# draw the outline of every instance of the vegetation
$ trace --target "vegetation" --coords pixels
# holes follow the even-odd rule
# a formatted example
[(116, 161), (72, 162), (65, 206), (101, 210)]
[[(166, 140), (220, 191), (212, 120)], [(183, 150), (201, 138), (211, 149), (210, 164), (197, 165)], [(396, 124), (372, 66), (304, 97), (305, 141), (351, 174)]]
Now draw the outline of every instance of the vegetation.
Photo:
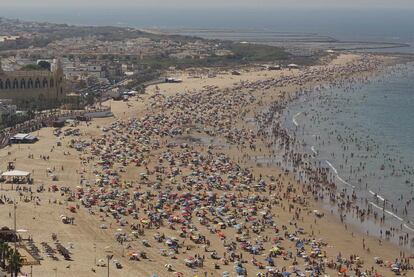
[(38, 64), (38, 66), (44, 70), (46, 70), (50, 71), (51, 69), (51, 64), (49, 62), (45, 61), (39, 61)]
[(30, 109), (26, 113), (22, 114), (15, 114), (11, 115), (7, 114), (2, 114), (0, 118), (0, 129), (1, 129), (14, 126), (18, 124), (22, 123), (26, 121), (34, 118), (34, 111)]
[(17, 277), (22, 267), (22, 260), (21, 256), (18, 251), (14, 251), (6, 242), (2, 241), (0, 241), (0, 267), (4, 269), (7, 269), (9, 273), (13, 276)]
[(286, 60), (289, 58), (289, 54), (282, 49), (282, 48), (271, 46), (256, 44), (229, 43), (226, 48), (232, 51), (236, 60), (240, 60), (248, 62), (266, 62), (278, 60), (279, 61)]
[(22, 67), (21, 70), (31, 71), (32, 70), (49, 70), (49, 72), (51, 68), (51, 64), (49, 62), (45, 61), (41, 61), (37, 64), (29, 64)]
[(280, 62), (289, 60), (290, 55), (281, 48), (271, 46), (251, 44), (228, 43), (225, 48), (230, 50), (234, 53), (232, 55), (222, 56), (213, 55), (205, 58), (192, 57), (188, 57), (181, 59), (174, 58), (166, 56), (150, 57), (144, 58), (141, 63), (152, 69), (160, 69), (158, 70), (166, 69), (172, 66), (181, 69), (192, 67), (226, 67), (257, 62)]
[(37, 64), (29, 64), (24, 66), (20, 69), (22, 70), (29, 71), (44, 70), (44, 68)]
[[(41, 111), (47, 109), (52, 109), (57, 107), (61, 104), (60, 101), (56, 100), (45, 99), (42, 97), (28, 97), (24, 99), (18, 99), (14, 100), (14, 104), (18, 107), (19, 110), (32, 111)], [(17, 121), (20, 122), (24, 116), (18, 116), (18, 117)]]

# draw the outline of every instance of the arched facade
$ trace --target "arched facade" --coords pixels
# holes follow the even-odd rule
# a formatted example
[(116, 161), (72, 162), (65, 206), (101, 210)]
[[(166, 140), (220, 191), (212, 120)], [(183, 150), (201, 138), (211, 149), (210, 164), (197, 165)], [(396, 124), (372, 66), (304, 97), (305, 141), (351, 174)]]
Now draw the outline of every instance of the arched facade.
[[(52, 72), (50, 71), (15, 71), (9, 72), (3, 71), (0, 66), (0, 99), (20, 99), (18, 100), (26, 99), (59, 100), (64, 98), (66, 94), (65, 81), (63, 71), (59, 63), (56, 70)], [(1, 67), (1, 60), (0, 65)]]

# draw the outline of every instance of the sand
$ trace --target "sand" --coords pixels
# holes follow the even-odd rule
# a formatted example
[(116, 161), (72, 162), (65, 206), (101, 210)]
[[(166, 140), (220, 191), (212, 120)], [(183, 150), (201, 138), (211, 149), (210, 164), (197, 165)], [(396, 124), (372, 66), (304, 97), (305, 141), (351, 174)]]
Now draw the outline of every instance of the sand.
[[(24, 203), (24, 195), (31, 195), (27, 192), (22, 192), (23, 197), (12, 190), (10, 184), (3, 184), (0, 194), (17, 200), (17, 229), (27, 229), (28, 233), (22, 233), (23, 237), (32, 236), (44, 259), (39, 266), (24, 267), (22, 271), (26, 273), (33, 271), (33, 276), (105, 276), (107, 268), (96, 266), (95, 262), (106, 257), (108, 249), (114, 254), (114, 258), (122, 263), (124, 269), (116, 269), (112, 263), (110, 269), (111, 276), (150, 276), (155, 273), (161, 276), (174, 276), (163, 267), (169, 262), (177, 272), (183, 272), (185, 276), (203, 276), (203, 272), (207, 272), (209, 276), (220, 276), (223, 271), (233, 272), (233, 265), (224, 266), (219, 270), (215, 270), (211, 260), (206, 261), (204, 268), (195, 272), (185, 266), (182, 260), (191, 253), (205, 254), (198, 244), (186, 253), (180, 253), (176, 261), (159, 255), (159, 247), (154, 242), (152, 235), (156, 230), (148, 230), (143, 238), (149, 240), (153, 247), (145, 248), (141, 245), (139, 248), (148, 252), (149, 259), (134, 262), (123, 256), (126, 252), (120, 244), (116, 242), (113, 235), (119, 227), (107, 221), (108, 229), (100, 229), (102, 221), (97, 217), (88, 213), (84, 208), (77, 209), (73, 214), (66, 208), (77, 203), (66, 202), (67, 196), (59, 193), (48, 192), (48, 188), (53, 185), (75, 189), (80, 183), (80, 171), (93, 183), (94, 177), (91, 166), (83, 166), (79, 157), (83, 154), (68, 146), (74, 137), (57, 138), (53, 134), (53, 128), (44, 128), (33, 134), (39, 137), (39, 142), (31, 145), (15, 145), (0, 150), (0, 168), (5, 171), (8, 161), (15, 161), (16, 169), (32, 172), (35, 183), (32, 187), (36, 188), (43, 184), (47, 192), (33, 195), (40, 197), (40, 206), (30, 202)], [(191, 78), (187, 73), (175, 74), (184, 80), (179, 84), (162, 84), (148, 88), (146, 94), (126, 102), (107, 101), (104, 105), (110, 105), (115, 116), (114, 118), (95, 119), (87, 125), (83, 123), (76, 127), (80, 129), (81, 135), (75, 139), (97, 138), (103, 134), (102, 127), (107, 126), (116, 120), (134, 117), (140, 118), (147, 113), (146, 108), (151, 96), (157, 91), (168, 96), (187, 91), (199, 90), (206, 86), (216, 86), (221, 89), (228, 88), (241, 81), (254, 81), (298, 74), (299, 70), (266, 71), (254, 69), (241, 70), (242, 75), (218, 74), (212, 78)], [(328, 243), (326, 250), (329, 257), (336, 256), (340, 251), (345, 258), (356, 253), (365, 263), (366, 269), (374, 266), (379, 273), (389, 276), (391, 272), (374, 264), (374, 257), (380, 256), (385, 260), (392, 260), (400, 255), (398, 247), (385, 241), (379, 244), (377, 239), (368, 237), (350, 228), (346, 229), (336, 216), (325, 212), (325, 216), (320, 219), (311, 214), (300, 219), (301, 223), (305, 230)], [(259, 155), (258, 150), (242, 152), (235, 146), (221, 150), (234, 160), (239, 160), (242, 165), (252, 169), (255, 175), (278, 175), (281, 171), (273, 166), (257, 167), (256, 162), (243, 158), (243, 154)], [(58, 254), (60, 261), (54, 261), (44, 255), (40, 242), (46, 242), (53, 247), (52, 233), (56, 234), (60, 242), (72, 252), (73, 261), (66, 261)], [(13, 205), (5, 204), (0, 207), (0, 225), (13, 226)], [(288, 225), (293, 216), (286, 208), (289, 204), (285, 198), (276, 209), (278, 222)], [(331, 63), (337, 66), (352, 62), (360, 58), (356, 55), (341, 55)], [(272, 96), (268, 91), (256, 91), (255, 94), (264, 96), (263, 101), (267, 101), (281, 93), (281, 89), (271, 89)], [(225, 250), (220, 241), (211, 235), (211, 248), (216, 249), (221, 256)], [(124, 174), (124, 178), (130, 180), (138, 179), (138, 169), (131, 169)], [(60, 219), (61, 215), (74, 216), (75, 225), (64, 225)], [(46, 172), (47, 167), (52, 170), (59, 180), (54, 182)], [(320, 204), (309, 201), (308, 210), (321, 209)], [(258, 271), (250, 262), (246, 266), (251, 276)], [(284, 184), (291, 183), (297, 186), (291, 175), (287, 176), (283, 180)], [(362, 244), (363, 238), (370, 253), (363, 249)], [(295, 91), (295, 87), (283, 88), (283, 91)], [(178, 235), (170, 230), (163, 230), (167, 234)], [(293, 244), (287, 241), (285, 245), (293, 248)], [(40, 158), (41, 155), (49, 157), (45, 160)], [(335, 275), (334, 271), (330, 270), (331, 277)], [(246, 254), (246, 259), (250, 261), (250, 255)], [(266, 147), (259, 144), (257, 149)], [(57, 146), (57, 141), (61, 142), (62, 146)], [(29, 154), (33, 154), (34, 158), (28, 158)], [(259, 109), (260, 105), (251, 108)], [(201, 146), (198, 150), (205, 151)], [(266, 232), (270, 237), (273, 233)]]

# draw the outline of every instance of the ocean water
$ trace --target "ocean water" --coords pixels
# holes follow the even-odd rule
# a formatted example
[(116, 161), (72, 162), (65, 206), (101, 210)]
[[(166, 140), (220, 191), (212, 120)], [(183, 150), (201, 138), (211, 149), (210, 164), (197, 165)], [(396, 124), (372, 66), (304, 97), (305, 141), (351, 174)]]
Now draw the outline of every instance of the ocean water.
[(351, 82), (340, 87), (331, 87), (304, 94), (288, 106), (284, 115), (286, 127), (297, 136), (303, 147), (303, 151), (313, 155), (314, 166), (329, 167), (332, 174), (332, 178), (338, 186), (339, 190), (346, 189), (348, 193), (355, 191), (359, 198), (364, 198), (380, 216), (384, 213), (396, 227), (403, 226), (404, 231), (414, 233), (414, 98), (414, 64), (395, 66), (384, 74), (363, 82)]
[[(89, 25), (107, 25), (128, 26), (142, 28), (179, 29), (192, 30), (191, 34), (198, 35), (204, 35), (198, 29), (207, 29), (212, 31), (207, 37), (222, 38), (222, 33), (218, 30), (227, 29), (237, 37), (243, 36), (246, 41), (280, 41), (272, 32), (285, 32), (312, 35), (318, 38), (331, 38), (343, 41), (406, 43), (414, 46), (414, 8), (406, 9), (399, 7), (385, 9), (375, 8), (344, 9), (320, 8), (311, 9), (307, 8), (274, 8), (270, 9), (260, 8), (239, 8), (235, 4), (235, 8), (217, 9), (193, 9), (179, 6), (172, 8), (135, 8), (119, 6), (115, 8), (93, 7), (88, 8), (82, 7), (65, 8), (25, 7), (16, 8), (4, 7), (0, 8), (0, 16), (30, 20)], [(384, 51), (414, 53), (414, 47), (403, 47)]]

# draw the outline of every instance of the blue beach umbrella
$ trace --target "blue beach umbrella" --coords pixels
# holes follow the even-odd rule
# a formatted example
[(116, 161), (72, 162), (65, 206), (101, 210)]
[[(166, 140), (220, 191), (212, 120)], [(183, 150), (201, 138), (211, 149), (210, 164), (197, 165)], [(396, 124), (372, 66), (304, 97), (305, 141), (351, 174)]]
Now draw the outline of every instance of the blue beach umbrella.
[(299, 248), (303, 248), (304, 247), (304, 243), (300, 241), (299, 240), (296, 244), (296, 247)]
[(244, 274), (245, 271), (243, 267), (237, 266), (236, 269), (236, 273), (240, 275)]

